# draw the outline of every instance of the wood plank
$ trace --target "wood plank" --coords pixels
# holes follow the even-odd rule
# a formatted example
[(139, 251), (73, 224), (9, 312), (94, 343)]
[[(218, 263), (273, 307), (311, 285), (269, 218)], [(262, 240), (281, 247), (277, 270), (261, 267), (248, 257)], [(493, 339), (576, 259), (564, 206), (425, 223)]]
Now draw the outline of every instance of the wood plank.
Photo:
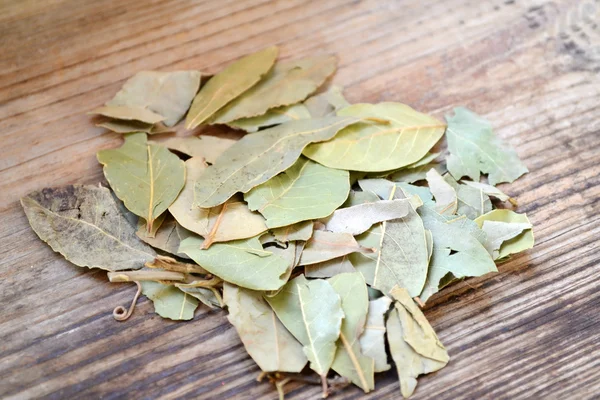
[[(142, 298), (131, 320), (118, 324), (110, 316), (113, 306), (129, 303), (134, 286), (108, 284), (104, 273), (71, 266), (32, 233), (17, 199), (39, 187), (98, 182), (104, 178), (94, 156), (97, 150), (117, 146), (122, 138), (95, 127), (93, 118), (84, 114), (109, 99), (126, 79), (139, 70), (170, 70), (194, 68), (212, 74), (237, 57), (271, 44), (279, 45), (284, 59), (322, 52), (338, 55), (340, 66), (333, 82), (344, 86), (351, 102), (401, 101), (441, 118), (455, 106), (466, 105), (491, 120), (500, 136), (513, 145), (532, 172), (502, 189), (519, 200), (519, 212), (527, 212), (535, 227), (536, 248), (499, 266), (500, 273), (455, 284), (432, 299), (425, 312), (453, 357), (446, 369), (421, 379), (414, 399), (492, 398), (496, 399), (591, 398), (600, 393), (600, 307), (598, 238), (600, 234), (600, 100), (600, 35), (597, 3), (590, 0), (468, 2), (463, 0), (435, 1), (303, 1), (231, 0), (196, 2), (189, 0), (116, 1), (56, 0), (44, 2), (0, 2), (0, 49), (0, 130), (3, 154), (0, 158), (0, 276), (2, 280), (0, 324), (0, 398), (210, 398), (271, 399), (276, 396), (271, 385), (254, 381), (258, 371), (222, 312), (200, 307), (193, 322), (175, 323), (154, 315), (150, 301)], [(399, 398), (395, 370), (376, 378), (377, 390), (366, 397), (356, 388), (348, 388), (334, 398)], [(287, 387), (290, 399), (319, 398), (320, 388), (295, 384)]]

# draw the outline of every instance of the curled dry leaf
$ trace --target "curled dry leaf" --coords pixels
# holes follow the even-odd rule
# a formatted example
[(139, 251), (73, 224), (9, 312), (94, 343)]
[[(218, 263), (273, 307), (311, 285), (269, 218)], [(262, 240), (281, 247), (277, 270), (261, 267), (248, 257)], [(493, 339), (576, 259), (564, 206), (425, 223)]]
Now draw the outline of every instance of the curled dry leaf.
[(251, 189), (265, 182), (294, 164), (304, 148), (309, 143), (331, 139), (341, 129), (358, 121), (356, 118), (350, 117), (326, 117), (328, 118), (293, 121), (250, 135), (245, 136), (224, 152), (220, 158), (198, 179), (195, 189), (195, 204), (200, 207), (209, 208), (223, 203), (237, 192), (247, 193)]
[(31, 226), (39, 237), (50, 245), (54, 251), (61, 253), (66, 259), (78, 266), (116, 271), (141, 268), (145, 263), (154, 259), (156, 254), (152, 248), (141, 242), (135, 235), (135, 230), (121, 214), (109, 190), (103, 187), (74, 185), (58, 188), (48, 188), (31, 193), (20, 200)]
[(135, 133), (126, 135), (124, 144), (118, 149), (101, 150), (97, 154), (98, 161), (104, 165), (104, 174), (118, 198), (122, 200), (129, 210), (147, 221), (148, 230), (152, 230), (153, 221), (168, 209), (184, 186), (185, 174), (185, 169), (183, 161), (163, 147), (147, 143), (146, 133)]
[(273, 46), (244, 57), (236, 61), (228, 66), (222, 71), (210, 78), (193, 100), (192, 104), (186, 119), (186, 129), (192, 129), (203, 123), (216, 112), (245, 92), (260, 81), (263, 76), (268, 73), (275, 62), (278, 52), (278, 48)]
[(241, 288), (225, 282), (223, 290), (223, 299), (229, 310), (228, 320), (236, 329), (248, 353), (264, 372), (300, 372), (307, 363), (307, 358), (303, 351), (303, 347), (285, 327), (279, 320), (269, 305), (263, 298), (261, 293)]

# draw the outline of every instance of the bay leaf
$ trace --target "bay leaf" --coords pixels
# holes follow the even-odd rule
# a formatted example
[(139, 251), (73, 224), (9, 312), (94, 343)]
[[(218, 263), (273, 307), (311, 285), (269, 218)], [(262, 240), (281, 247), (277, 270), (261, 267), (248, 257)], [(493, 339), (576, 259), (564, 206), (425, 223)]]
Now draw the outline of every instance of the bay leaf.
[(349, 259), (347, 255), (340, 257), (318, 263), (305, 266), (305, 276), (309, 278), (329, 278), (344, 273), (351, 273), (356, 271)]
[(185, 162), (187, 174), (184, 188), (169, 208), (170, 212), (183, 227), (205, 238), (204, 246), (209, 248), (212, 243), (243, 239), (255, 236), (267, 230), (264, 218), (258, 213), (252, 212), (239, 196), (234, 196), (221, 205), (210, 208), (193, 207), (194, 197), (194, 184), (207, 168), (203, 159), (192, 157)]
[(435, 163), (430, 163), (424, 165), (408, 168), (403, 168), (391, 174), (389, 177), (390, 180), (396, 182), (402, 182), (413, 183), (421, 180), (425, 180), (427, 172), (434, 168), (440, 174), (446, 172), (444, 165)]
[(286, 283), (285, 275), (289, 266), (289, 261), (263, 249), (257, 237), (248, 239), (232, 241), (224, 243), (216, 243), (208, 249), (202, 249), (203, 241), (200, 237), (189, 237), (182, 241), (179, 251), (186, 254), (202, 267), (223, 280), (245, 288), (256, 290), (276, 290)]
[(151, 125), (156, 124), (165, 120), (165, 117), (161, 116), (161, 115), (144, 108), (123, 106), (104, 106), (95, 109), (88, 114), (97, 114), (117, 120), (136, 121)]
[(494, 197), (504, 202), (509, 201), (514, 204), (516, 203), (511, 197), (507, 195), (499, 189), (494, 186), (478, 182), (465, 181), (460, 182), (471, 187), (481, 190), (485, 194), (490, 197)]
[(244, 198), (247, 202), (250, 210), (260, 212), (266, 219), (266, 225), (270, 228), (276, 228), (290, 225), (298, 222), (322, 218), (329, 215), (345, 202), (350, 189), (348, 171), (330, 169), (305, 158), (301, 156), (296, 163), (282, 173), (255, 187), (245, 194)]
[(307, 265), (314, 264), (349, 254), (354, 252), (373, 253), (374, 249), (364, 248), (359, 245), (351, 234), (345, 233), (337, 233), (319, 230), (315, 230), (312, 237), (307, 242), (301, 257), (299, 265)]
[[(110, 108), (131, 108), (159, 115), (166, 126), (170, 127), (176, 124), (186, 113), (200, 85), (201, 72), (197, 71), (177, 71), (171, 72), (141, 71), (127, 81), (113, 99), (105, 104)], [(133, 113), (130, 118), (111, 116), (119, 119), (136, 120), (153, 124), (160, 121), (135, 117)]]
[(211, 119), (211, 123), (224, 124), (243, 118), (253, 117), (263, 115), (270, 109), (294, 104), (302, 101), (320, 87), (323, 83), (335, 70), (337, 61), (335, 57), (329, 56), (318, 56), (301, 59), (276, 63), (272, 70), (258, 83), (228, 104)]
[(165, 211), (176, 198), (184, 185), (185, 177), (185, 167), (183, 162), (176, 156), (163, 147), (147, 143), (146, 133), (134, 133), (125, 136), (125, 143), (118, 149), (101, 150), (97, 154), (98, 161), (104, 165), (104, 174), (114, 192), (130, 211), (146, 220), (148, 229), (152, 229), (153, 221)]
[(223, 299), (228, 308), (229, 313), (227, 317), (230, 323), (234, 326), (248, 353), (264, 372), (300, 372), (308, 362), (302, 346), (278, 319), (275, 313), (263, 298), (261, 293), (237, 287), (226, 282), (223, 287)]
[(154, 237), (147, 236), (147, 229), (145, 224), (139, 225), (136, 235), (145, 242), (155, 248), (176, 256), (189, 259), (187, 255), (178, 252), (181, 240), (180, 231), (185, 228), (179, 227), (175, 219), (167, 213), (165, 213), (166, 217), (164, 221), (160, 225), (155, 233)]
[(286, 243), (290, 241), (308, 241), (312, 237), (313, 233), (313, 221), (303, 221), (295, 224), (273, 229), (271, 232), (276, 240), (282, 243)]
[(374, 372), (383, 372), (389, 370), (391, 367), (388, 362), (385, 345), (385, 334), (386, 330), (384, 322), (384, 318), (391, 305), (392, 301), (389, 297), (383, 296), (369, 302), (369, 306), (367, 318), (364, 331), (359, 337), (359, 341), (362, 353), (366, 356), (374, 359)]
[(389, 198), (393, 190), (397, 195), (400, 190), (407, 193), (407, 196), (414, 195), (418, 196), (423, 204), (433, 204), (433, 197), (429, 189), (426, 187), (412, 185), (404, 182), (394, 182), (384, 179), (365, 179), (358, 182), (359, 186), (365, 191), (372, 192), (382, 199), (389, 199)]
[(458, 205), (458, 201), (457, 194), (454, 188), (449, 184), (444, 179), (435, 169), (432, 169), (426, 173), (426, 177), (429, 188), (435, 199), (437, 212), (444, 215), (451, 215), (456, 213)]
[[(164, 221), (168, 215), (168, 213), (164, 213), (155, 219), (151, 229), (146, 226), (146, 222), (144, 218), (138, 217), (136, 225), (138, 229), (136, 233), (138, 237), (143, 240), (146, 238), (150, 239), (155, 238), (157, 232), (162, 225)], [(142, 229), (144, 230), (143, 237), (139, 234)]]
[(208, 208), (221, 204), (237, 192), (245, 193), (293, 165), (300, 156), (303, 148), (309, 143), (330, 139), (341, 129), (358, 121), (352, 117), (326, 117), (328, 118), (293, 121), (249, 135), (245, 136), (224, 152), (216, 161), (197, 181), (195, 189), (195, 202), (197, 206)]
[(445, 116), (448, 123), (447, 135), (448, 148), (450, 155), (447, 159), (447, 166), (450, 173), (458, 180), (464, 176), (468, 176), (474, 181), (478, 182), (480, 178), (480, 172), (488, 174), (489, 184), (494, 185), (503, 182), (511, 182), (529, 171), (520, 160), (516, 152), (510, 148), (494, 135), (491, 124), (482, 117), (463, 107), (456, 107), (454, 111), (454, 116)]
[(324, 221), (325, 227), (328, 231), (349, 233), (353, 235), (358, 235), (365, 232), (373, 225), (379, 222), (387, 221), (401, 218), (408, 215), (412, 207), (409, 199), (395, 199), (393, 200), (379, 200), (374, 202), (361, 204), (350, 207), (338, 209), (329, 217)]
[(168, 148), (185, 154), (191, 157), (202, 158), (209, 163), (214, 163), (219, 156), (228, 148), (232, 146), (237, 141), (230, 139), (213, 136), (205, 135), (201, 136), (173, 137), (158, 141), (153, 141), (150, 143), (156, 143)]
[[(409, 201), (410, 208), (406, 216), (398, 219), (382, 222), (382, 233), (380, 249), (375, 267), (373, 283), (371, 286), (387, 294), (396, 285), (406, 288), (414, 296), (419, 296), (425, 284), (428, 272), (429, 256), (424, 224), (416, 210), (422, 204), (418, 196), (413, 196)], [(395, 188), (389, 195), (390, 200), (395, 198)]]
[(424, 302), (440, 289), (440, 282), (449, 272), (457, 279), (465, 277), (478, 276), (497, 271), (494, 262), (482, 243), (485, 239), (485, 235), (474, 222), (464, 217), (456, 217), (452, 220), (448, 220), (428, 206), (418, 209), (425, 228), (431, 231), (433, 238), (433, 250), (426, 282), (422, 292), (419, 297)]
[(159, 134), (173, 131), (160, 123), (154, 124), (149, 124), (133, 120), (124, 120), (110, 119), (97, 124), (95, 126), (103, 127), (113, 132), (125, 134), (129, 133), (142, 132), (152, 135), (153, 134)]
[(343, 108), (350, 106), (350, 105), (344, 97), (342, 93), (343, 89), (342, 87), (334, 85), (327, 90), (326, 92), (314, 95), (308, 98), (304, 103), (312, 118), (320, 118), (334, 113)]
[(359, 272), (339, 274), (327, 280), (341, 298), (341, 304), (344, 315), (334, 360), (332, 364), (332, 369), (342, 376), (347, 378), (366, 393), (374, 389), (374, 359), (363, 354), (360, 346), (359, 339), (364, 330), (369, 306), (367, 287), (363, 276)]
[(434, 164), (434, 160), (442, 154), (439, 152), (434, 153), (428, 152), (421, 159), (405, 167), (407, 169), (420, 167), (425, 165)]
[(166, 285), (161, 283), (149, 281), (141, 281), (142, 293), (154, 303), (155, 312), (164, 318), (175, 320), (189, 320), (193, 319), (195, 311), (199, 303), (197, 299), (190, 295), (181, 291), (180, 289), (172, 285)]
[(359, 118), (375, 118), (389, 121), (389, 124), (372, 124), (360, 123), (344, 129), (332, 140), (307, 146), (303, 154), (309, 158), (331, 168), (372, 172), (392, 170), (414, 163), (424, 157), (427, 153), (443, 135), (445, 128), (445, 124), (427, 115), (418, 112), (406, 105), (398, 103), (380, 103), (375, 105), (367, 104), (355, 104), (338, 111), (338, 116), (353, 116)]
[[(301, 241), (294, 241), (292, 242), (288, 242), (285, 248), (274, 246), (269, 247), (269, 250), (274, 254), (286, 260), (288, 266), (285, 272), (281, 277), (282, 281), (288, 282), (294, 269), (299, 264), (301, 255), (305, 245), (305, 242)], [(263, 291), (263, 295), (270, 297), (277, 295), (282, 290), (283, 286), (277, 290)]]
[(488, 212), (492, 209), (491, 199), (481, 190), (477, 188), (457, 182), (452, 176), (451, 174), (445, 174), (444, 179), (449, 185), (453, 187), (457, 195), (457, 208), (456, 215), (464, 215), (470, 219), (474, 219)]
[(311, 116), (306, 107), (302, 103), (279, 107), (268, 110), (265, 114), (253, 117), (245, 118), (241, 118), (227, 123), (228, 126), (245, 131), (249, 133), (257, 132), (260, 129), (277, 125), (290, 121), (311, 118)]
[(181, 286), (176, 283), (175, 286), (183, 292), (197, 299), (201, 302), (207, 306), (212, 309), (219, 308), (223, 308), (224, 305), (220, 296), (216, 294), (218, 289), (213, 289), (202, 287), (193, 287)]
[(333, 362), (336, 351), (336, 342), (340, 334), (341, 324), (344, 315), (341, 305), (341, 298), (326, 280), (307, 280), (304, 276), (300, 275), (286, 284), (276, 296), (265, 298), (283, 324), (304, 347), (303, 351), (310, 362), (310, 367), (322, 377), (326, 376)]
[(32, 228), (40, 238), (51, 246), (53, 250), (60, 253), (70, 262), (81, 267), (99, 268), (111, 271), (117, 271), (142, 268), (145, 263), (153, 260), (156, 255), (153, 249), (140, 241), (135, 234), (135, 230), (120, 212), (109, 189), (98, 186), (72, 185), (58, 188), (46, 188), (29, 194), (21, 199), (21, 203)]
[(439, 361), (423, 356), (417, 352), (406, 342), (405, 337), (411, 334), (403, 326), (399, 316), (400, 311), (397, 309), (393, 309), (388, 318), (386, 327), (390, 352), (394, 361), (397, 366), (401, 393), (404, 398), (410, 397), (416, 388), (417, 384), (417, 376), (434, 372), (444, 367), (448, 363)]
[[(490, 212), (475, 219), (475, 221), (479, 227), (482, 227), (486, 221), (491, 222), (500, 222), (508, 224), (525, 224), (523, 225), (516, 225), (524, 228), (523, 232), (510, 239), (504, 240), (498, 251), (497, 259), (501, 259), (513, 254), (532, 248), (534, 244), (534, 237), (532, 229), (525, 229), (525, 225), (532, 226), (526, 214), (520, 214), (516, 213), (511, 210), (502, 209), (498, 209)], [(489, 240), (494, 240), (498, 230)], [(492, 248), (496, 246), (488, 245), (488, 246)]]
[(532, 225), (528, 223), (509, 223), (494, 221), (483, 221), (482, 230), (486, 233), (487, 239), (486, 243), (484, 245), (494, 260), (499, 258), (500, 248), (504, 242), (514, 238), (519, 235), (524, 231), (532, 228)]
[(186, 129), (192, 129), (205, 122), (208, 118), (255, 85), (267, 74), (274, 64), (278, 54), (278, 47), (272, 46), (242, 58), (229, 65), (222, 71), (212, 77), (201, 89), (194, 99), (186, 119)]

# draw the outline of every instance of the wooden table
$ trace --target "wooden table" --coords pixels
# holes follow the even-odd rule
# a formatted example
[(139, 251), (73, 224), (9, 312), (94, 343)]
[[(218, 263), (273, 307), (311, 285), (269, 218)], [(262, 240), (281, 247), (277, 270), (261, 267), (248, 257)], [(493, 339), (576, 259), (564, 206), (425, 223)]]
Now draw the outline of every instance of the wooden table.
[[(140, 70), (200, 69), (210, 74), (240, 56), (277, 43), (284, 59), (318, 53), (336, 54), (341, 62), (333, 83), (344, 85), (350, 102), (402, 101), (439, 117), (462, 104), (491, 119), (499, 135), (515, 147), (532, 172), (502, 189), (519, 200), (519, 212), (526, 212), (535, 226), (536, 248), (501, 265), (497, 274), (456, 284), (431, 301), (425, 312), (453, 357), (446, 369), (421, 379), (414, 399), (584, 399), (600, 395), (600, 218), (600, 4), (597, 0), (479, 1), (452, 0), (366, 1), (154, 0), (7, 0), (0, 2), (0, 255), (0, 398), (50, 398), (197, 398), (275, 399), (277, 394), (269, 384), (254, 381), (259, 370), (248, 356), (223, 312), (200, 307), (193, 322), (174, 323), (154, 315), (150, 301), (141, 299), (133, 317), (123, 324), (112, 320), (112, 307), (130, 302), (134, 286), (108, 284), (105, 273), (74, 267), (40, 241), (29, 227), (18, 198), (44, 186), (99, 182), (103, 177), (94, 153), (120, 144), (121, 137), (96, 127), (87, 112), (109, 99), (129, 76)], [(367, 397), (351, 387), (334, 398), (400, 398), (395, 370), (377, 377), (377, 390)], [(290, 384), (289, 399), (318, 399), (320, 388)]]

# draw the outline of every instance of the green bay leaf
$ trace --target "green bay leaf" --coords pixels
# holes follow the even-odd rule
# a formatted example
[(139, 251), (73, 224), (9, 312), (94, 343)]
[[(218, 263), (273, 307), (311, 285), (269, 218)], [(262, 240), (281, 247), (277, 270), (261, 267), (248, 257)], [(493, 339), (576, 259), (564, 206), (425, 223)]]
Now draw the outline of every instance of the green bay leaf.
[(341, 116), (353, 116), (359, 118), (374, 118), (389, 121), (389, 124), (372, 124), (360, 123), (344, 129), (332, 140), (307, 146), (303, 154), (309, 158), (331, 168), (372, 172), (392, 170), (414, 163), (423, 158), (441, 137), (445, 129), (445, 124), (425, 114), (420, 113), (403, 104), (397, 103), (381, 103), (376, 105), (366, 104), (354, 104), (337, 112)]
[(60, 253), (69, 261), (78, 266), (116, 271), (142, 268), (146, 262), (152, 261), (156, 255), (154, 250), (139, 240), (135, 234), (135, 229), (120, 212), (111, 192), (105, 187), (72, 185), (58, 188), (46, 188), (29, 194), (21, 199), (21, 203), (32, 228), (40, 238), (51, 246), (53, 250)]
[(266, 219), (266, 225), (270, 228), (276, 228), (290, 225), (298, 222), (322, 218), (330, 215), (341, 205), (345, 202), (350, 189), (348, 171), (330, 169), (305, 158), (301, 157), (295, 164), (285, 171), (262, 184), (250, 190), (244, 197), (250, 210), (260, 212)]
[(197, 299), (190, 295), (181, 291), (180, 289), (174, 286), (150, 281), (141, 281), (142, 293), (154, 303), (155, 312), (164, 318), (175, 320), (189, 320), (193, 319), (195, 311), (199, 303)]
[(309, 143), (331, 139), (341, 129), (356, 122), (357, 118), (349, 117), (326, 117), (328, 118), (293, 121), (249, 135), (245, 136), (224, 152), (216, 161), (197, 181), (195, 189), (195, 204), (206, 209), (221, 204), (237, 192), (245, 193), (254, 187), (266, 182), (274, 176), (290, 167), (296, 162), (305, 146)]
[(205, 238), (204, 246), (209, 247), (212, 243), (243, 239), (255, 236), (267, 230), (264, 218), (258, 213), (252, 212), (239, 196), (234, 196), (221, 205), (210, 208), (193, 207), (194, 197), (194, 184), (207, 168), (203, 159), (192, 157), (185, 162), (187, 174), (184, 188), (169, 209), (181, 226)]
[(257, 84), (238, 97), (221, 110), (211, 119), (211, 123), (222, 124), (245, 118), (264, 115), (269, 109), (294, 104), (302, 101), (308, 96), (317, 90), (326, 79), (336, 70), (336, 57), (328, 56), (318, 56), (302, 59), (276, 63), (272, 70)]
[(189, 258), (184, 254), (178, 252), (181, 240), (184, 240), (180, 235), (182, 229), (173, 217), (167, 213), (164, 213), (165, 219), (158, 227), (153, 237), (149, 237), (146, 225), (142, 224), (138, 225), (138, 229), (136, 234), (139, 238), (153, 247), (176, 256), (184, 258)]
[(186, 118), (186, 129), (193, 129), (204, 122), (215, 113), (259, 82), (263, 76), (267, 74), (275, 62), (278, 54), (278, 48), (273, 46), (244, 57), (236, 61), (229, 65), (222, 71), (210, 78), (193, 100), (191, 107)]
[(529, 171), (521, 161), (515, 151), (507, 146), (493, 133), (491, 124), (482, 117), (463, 107), (456, 107), (454, 116), (446, 116), (448, 124), (447, 134), (448, 148), (450, 155), (447, 160), (448, 171), (458, 180), (464, 176), (468, 176), (474, 181), (478, 182), (480, 178), (480, 172), (487, 173), (489, 182), (492, 186), (502, 182), (511, 182)]
[(183, 161), (163, 147), (147, 143), (146, 133), (133, 133), (125, 136), (125, 143), (118, 149), (101, 150), (97, 154), (98, 161), (104, 165), (104, 174), (116, 195), (130, 211), (146, 220), (148, 229), (152, 229), (153, 221), (163, 213), (174, 201), (183, 187), (185, 178), (185, 169)]
[(179, 251), (185, 253), (204, 269), (226, 281), (248, 289), (259, 290), (276, 290), (286, 283), (287, 279), (286, 275), (289, 265), (288, 260), (263, 249), (257, 237), (248, 239), (232, 241), (224, 243), (216, 243), (207, 249), (203, 249), (203, 240), (198, 237), (189, 237), (182, 241)]
[(301, 275), (286, 284), (276, 296), (265, 298), (283, 324), (296, 338), (304, 347), (304, 352), (310, 362), (310, 367), (321, 376), (326, 376), (333, 362), (336, 351), (336, 342), (340, 334), (341, 324), (344, 315), (341, 305), (341, 298), (326, 280), (313, 280), (309, 281)]
[(236, 329), (248, 353), (264, 372), (300, 372), (307, 363), (307, 358), (303, 351), (303, 347), (285, 327), (279, 320), (260, 292), (244, 289), (225, 282), (223, 289), (223, 299), (229, 310), (228, 320)]
[(339, 274), (327, 280), (341, 298), (341, 304), (344, 315), (341, 326), (340, 337), (337, 343), (337, 350), (332, 365), (332, 369), (342, 376), (347, 378), (366, 393), (374, 389), (374, 362), (373, 358), (363, 355), (359, 339), (364, 330), (369, 307), (369, 302), (367, 288), (364, 278), (359, 272)]

